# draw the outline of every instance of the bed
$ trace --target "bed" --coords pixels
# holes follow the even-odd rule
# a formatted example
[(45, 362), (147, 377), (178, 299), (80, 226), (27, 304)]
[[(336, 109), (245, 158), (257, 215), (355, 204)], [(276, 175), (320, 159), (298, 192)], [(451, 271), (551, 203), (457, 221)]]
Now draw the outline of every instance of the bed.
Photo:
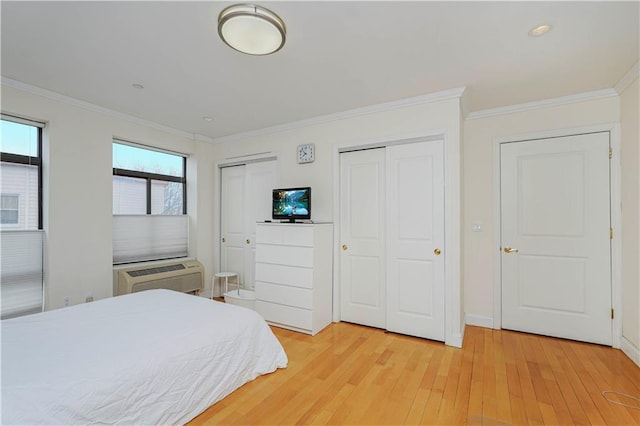
[(265, 322), (255, 311), (169, 290), (150, 290), (32, 315), (2, 321), (2, 405), (1, 424), (92, 424), (96, 423), (147, 424), (184, 424), (247, 382), (259, 376), (287, 366), (287, 355)]

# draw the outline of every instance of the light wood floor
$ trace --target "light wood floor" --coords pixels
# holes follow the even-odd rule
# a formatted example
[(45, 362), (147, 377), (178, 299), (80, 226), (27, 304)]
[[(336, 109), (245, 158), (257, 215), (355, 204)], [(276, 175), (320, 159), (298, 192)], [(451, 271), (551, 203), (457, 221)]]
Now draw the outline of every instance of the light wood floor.
[[(547, 424), (554, 425), (587, 424), (640, 425), (640, 410), (628, 408), (607, 401), (600, 392), (612, 390), (640, 398), (640, 369), (619, 350), (601, 346), (507, 331), (501, 331), (468, 326), (465, 333), (464, 347), (460, 349), (445, 346), (441, 343), (399, 335), (346, 323), (336, 323), (314, 337), (276, 328), (272, 328), (288, 354), (289, 366), (247, 384), (210, 408), (192, 421), (192, 425), (244, 424), (249, 425), (294, 424), (483, 424), (492, 425), (515, 424)], [(639, 401), (611, 395), (620, 401), (640, 407)]]

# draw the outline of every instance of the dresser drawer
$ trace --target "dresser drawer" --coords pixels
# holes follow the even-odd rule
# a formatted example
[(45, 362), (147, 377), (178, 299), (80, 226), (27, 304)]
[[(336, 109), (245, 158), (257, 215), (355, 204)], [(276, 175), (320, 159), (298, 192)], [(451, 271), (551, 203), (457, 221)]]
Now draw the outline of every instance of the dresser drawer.
[(290, 286), (299, 287), (310, 289), (313, 288), (313, 269), (301, 267), (298, 267), (257, 262), (255, 268), (255, 280), (269, 283), (282, 284)]
[(255, 284), (255, 295), (256, 299), (300, 308), (308, 309), (312, 309), (312, 290), (275, 284), (256, 281)]
[(256, 246), (256, 262), (303, 267), (313, 268), (313, 248), (307, 247), (285, 246), (257, 243)]
[(311, 330), (312, 326), (312, 312), (309, 310), (282, 305), (272, 303), (259, 300), (256, 300), (255, 305), (256, 311), (261, 314), (266, 321), (290, 326), (306, 330)]
[(296, 225), (288, 225), (283, 228), (283, 244), (288, 245), (293, 245), (309, 247), (313, 247), (314, 235), (314, 229), (311, 227)]
[(285, 224), (258, 224), (256, 231), (256, 243), (287, 245), (307, 247), (313, 247), (314, 228), (298, 224), (289, 225)]

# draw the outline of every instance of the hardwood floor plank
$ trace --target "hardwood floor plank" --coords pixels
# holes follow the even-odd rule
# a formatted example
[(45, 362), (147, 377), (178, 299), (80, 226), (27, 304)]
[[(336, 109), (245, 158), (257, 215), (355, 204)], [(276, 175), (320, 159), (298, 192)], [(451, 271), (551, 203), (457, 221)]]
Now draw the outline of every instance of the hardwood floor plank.
[(640, 412), (607, 402), (600, 394), (604, 388), (640, 397), (640, 369), (617, 349), (502, 330), (492, 330), (470, 326), (466, 327), (463, 349), (447, 347), (440, 343), (391, 333), (347, 323), (336, 323), (313, 337), (286, 330), (272, 328), (289, 356), (289, 366), (248, 383), (191, 421), (189, 425), (221, 425), (330, 424), (334, 425), (465, 424), (492, 425), (521, 424), (586, 424), (636, 425), (640, 423)]
[(512, 422), (511, 409), (509, 402), (509, 397), (508, 382), (504, 349), (502, 339), (502, 335), (499, 331), (492, 330), (492, 337), (494, 340), (495, 347), (493, 363), (495, 379), (496, 409), (496, 420), (502, 423), (509, 424)]

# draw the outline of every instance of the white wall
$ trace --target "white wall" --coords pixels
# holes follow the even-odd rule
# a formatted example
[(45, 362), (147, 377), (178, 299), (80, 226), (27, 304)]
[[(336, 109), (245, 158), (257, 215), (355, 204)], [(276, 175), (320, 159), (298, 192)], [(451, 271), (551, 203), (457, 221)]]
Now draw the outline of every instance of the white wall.
[[(617, 123), (620, 118), (619, 98), (615, 96), (602, 99), (544, 108), (485, 118), (467, 119), (464, 125), (464, 155), (463, 159), (464, 175), (464, 211), (462, 227), (464, 231), (464, 243), (465, 309), (468, 316), (474, 317), (488, 327), (493, 322), (494, 308), (494, 283), (493, 268), (495, 257), (500, 255), (493, 245), (494, 226), (498, 225), (494, 216), (494, 197), (493, 180), (494, 162), (493, 151), (494, 139), (514, 135), (580, 127), (601, 124)], [(481, 222), (484, 229), (480, 232), (471, 232), (472, 222)]]
[(54, 309), (63, 306), (64, 297), (69, 297), (71, 304), (81, 303), (89, 293), (96, 299), (112, 296), (112, 142), (113, 137), (188, 154), (188, 211), (190, 215), (190, 256), (203, 260), (209, 281), (212, 273), (211, 237), (211, 144), (199, 142), (109, 115), (78, 107), (53, 97), (36, 94), (2, 85), (2, 111), (11, 114), (46, 122), (43, 145), (43, 190), (45, 245), (45, 309)]
[(621, 146), (622, 176), (621, 180), (622, 210), (622, 244), (623, 320), (622, 328), (623, 338), (623, 350), (627, 351), (625, 347), (625, 343), (633, 345), (628, 350), (636, 355), (631, 356), (640, 366), (640, 237), (640, 117), (639, 101), (640, 97), (640, 83), (637, 77), (634, 82), (625, 89), (620, 98), (621, 119)]
[[(447, 221), (457, 224), (446, 233), (451, 242), (447, 248), (447, 258), (459, 265), (461, 237), (457, 226), (460, 221), (460, 173), (459, 157), (461, 128), (460, 99), (456, 98), (397, 108), (377, 109), (373, 112), (361, 114), (347, 114), (334, 120), (276, 131), (234, 138), (230, 141), (215, 146), (214, 150), (217, 161), (268, 152), (272, 152), (278, 156), (279, 186), (312, 186), (312, 220), (317, 221), (337, 222), (334, 216), (335, 184), (335, 171), (338, 167), (338, 149), (364, 144), (380, 143), (422, 136), (445, 135), (445, 158), (454, 159), (446, 172), (449, 185), (448, 190), (454, 199), (450, 200), (452, 207)], [(460, 268), (447, 270), (447, 299), (453, 303), (446, 314), (451, 316), (446, 332), (448, 344), (455, 344), (456, 338), (461, 342), (462, 318)], [(315, 143), (316, 160), (309, 164), (296, 164), (296, 149), (299, 144)], [(219, 229), (215, 233), (219, 239)], [(216, 260), (220, 254), (216, 252)]]

